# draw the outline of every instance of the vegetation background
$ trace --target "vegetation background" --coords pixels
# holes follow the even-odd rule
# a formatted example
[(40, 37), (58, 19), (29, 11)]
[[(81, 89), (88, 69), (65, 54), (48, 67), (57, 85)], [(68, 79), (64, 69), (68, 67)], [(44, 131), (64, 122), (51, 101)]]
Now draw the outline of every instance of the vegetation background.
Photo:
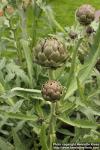
[(78, 7), (79, 6), (83, 4), (90, 4), (96, 8), (96, 9), (100, 9), (100, 0), (48, 0), (53, 9), (55, 13), (56, 19), (63, 27), (67, 25), (72, 25), (74, 22), (74, 18), (75, 18), (74, 16), (75, 12)]
[[(32, 4), (25, 5), (22, 0), (7, 0), (8, 3), (4, 5), (0, 2), (1, 11), (0, 24), (0, 150), (53, 150), (52, 146), (55, 141), (58, 143), (81, 143), (85, 142), (96, 143), (100, 142), (100, 23), (95, 21), (90, 25), (93, 29), (91, 34), (87, 33), (87, 27), (84, 29), (79, 23), (77, 19), (75, 23), (75, 12), (78, 7), (83, 4), (90, 4), (96, 8), (97, 10), (100, 9), (100, 0), (32, 0)], [(40, 56), (39, 58), (46, 64), (51, 59), (56, 65), (55, 54), (57, 49), (57, 60), (63, 59), (60, 56), (60, 50), (59, 41), (57, 45), (54, 42), (47, 45), (48, 48), (53, 54), (49, 60), (49, 54), (44, 61), (42, 55), (45, 58), (46, 53), (44, 50), (48, 38), (44, 40), (43, 45), (39, 45), (38, 40), (49, 36), (54, 37), (53, 42), (57, 37), (63, 43), (69, 58), (65, 62), (61, 67), (54, 70), (52, 69), (45, 68), (35, 63), (36, 61), (36, 56)], [(53, 103), (44, 100), (40, 90), (43, 89), (43, 84), (51, 79), (60, 82), (64, 90), (63, 95), (60, 101)], [(74, 31), (77, 35), (76, 39), (71, 38), (70, 31)], [(36, 49), (36, 45), (39, 46), (37, 52)], [(31, 0), (23, 0), (26, 2)], [(56, 50), (53, 46), (57, 46)]]
[[(48, 5), (50, 5), (51, 9), (52, 7), (53, 13), (56, 19), (62, 27), (71, 26), (75, 23), (75, 12), (78, 7), (83, 4), (90, 4), (98, 10), (100, 9), (100, 0), (46, 0)], [(49, 23), (45, 24), (45, 22), (43, 18), (38, 24), (38, 30), (39, 28), (38, 36), (44, 37), (50, 33), (53, 31), (50, 31), (50, 28), (47, 28), (48, 24)], [(27, 16), (29, 17), (32, 22), (32, 20), (31, 15)], [(32, 12), (29, 13), (32, 14)]]

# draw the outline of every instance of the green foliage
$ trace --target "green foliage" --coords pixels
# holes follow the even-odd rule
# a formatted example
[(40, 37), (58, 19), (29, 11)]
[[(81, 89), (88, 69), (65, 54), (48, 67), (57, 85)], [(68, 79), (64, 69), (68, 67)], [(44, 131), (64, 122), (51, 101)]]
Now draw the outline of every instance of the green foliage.
[[(52, 150), (52, 144), (56, 142), (65, 143), (100, 142), (100, 71), (100, 23), (94, 21), (91, 25), (95, 31), (89, 36), (86, 32), (86, 28), (79, 25), (76, 20), (75, 25), (69, 27), (64, 27), (56, 20), (59, 20), (59, 15), (60, 9), (56, 10), (56, 16), (53, 11), (53, 10), (49, 4), (62, 4), (68, 11), (68, 7), (69, 1), (67, 1), (65, 6), (65, 0), (60, 1), (38, 0), (32, 0), (32, 4), (24, 5), (19, 1), (8, 0), (8, 4), (0, 4), (0, 5), (4, 12), (3, 16), (0, 16), (0, 150), (36, 150), (40, 149), (45, 150)], [(58, 38), (64, 45), (67, 52), (68, 50), (68, 58), (65, 63), (61, 67), (54, 69), (39, 66), (34, 60), (34, 49), (39, 39), (46, 37)], [(41, 91), (43, 84), (49, 80), (49, 79), (59, 81), (63, 87), (62, 98), (58, 101), (53, 103), (45, 100), (42, 96)], [(14, 8), (14, 12), (7, 14), (5, 5), (9, 5)], [(71, 39), (69, 36), (70, 31), (74, 31), (78, 35), (76, 39)], [(66, 19), (68, 16), (65, 9), (63, 9), (66, 17), (60, 16), (64, 20), (63, 25), (68, 23)], [(72, 2), (78, 5), (86, 1), (85, 0), (81, 2), (78, 1)], [(100, 3), (95, 1), (95, 5)], [(56, 5), (54, 5), (54, 10), (56, 9)], [(70, 23), (72, 18), (69, 19)], [(99, 62), (99, 68), (97, 66)], [(76, 12), (72, 7), (73, 11)]]
[(15, 150), (26, 150), (26, 148), (20, 140), (19, 136), (18, 135), (14, 129), (12, 131), (13, 138), (14, 140)]
[(4, 149), (9, 150), (13, 150), (14, 148), (10, 143), (6, 141), (2, 138), (0, 138), (0, 149), (2, 150), (6, 150)]
[[(50, 3), (52, 7), (55, 12), (55, 15), (57, 19), (56, 19), (62, 26), (71, 25), (73, 24), (75, 19), (75, 14), (74, 16), (75, 11), (77, 8), (78, 7), (83, 4), (90, 4), (96, 8), (97, 9), (100, 9), (99, 7), (100, 3), (100, 1), (98, 0), (93, 1), (95, 0), (80, 0), (82, 1), (78, 0), (77, 1), (71, 0), (61, 0), (63, 1), (59, 0), (49, 0)], [(60, 17), (61, 16), (63, 17)]]

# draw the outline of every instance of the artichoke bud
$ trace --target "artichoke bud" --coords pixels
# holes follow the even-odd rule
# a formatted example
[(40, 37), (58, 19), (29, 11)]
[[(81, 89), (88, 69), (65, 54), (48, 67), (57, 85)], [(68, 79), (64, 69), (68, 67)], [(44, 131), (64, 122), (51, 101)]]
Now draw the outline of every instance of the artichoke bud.
[(72, 31), (69, 32), (69, 37), (74, 40), (75, 39), (77, 38), (77, 33), (76, 33)]
[[(65, 47), (62, 42), (61, 42), (57, 39), (52, 37), (50, 38), (51, 37), (47, 38), (44, 41), (44, 39), (38, 42), (35, 48), (35, 62), (40, 65), (45, 67), (52, 68), (56, 68), (60, 66), (61, 66), (62, 63), (63, 65), (64, 60), (65, 62), (68, 56), (67, 52), (65, 48)], [(41, 60), (41, 57), (44, 57), (45, 59), (42, 58)]]
[(38, 57), (40, 61), (45, 61), (46, 59), (45, 55), (44, 54), (39, 52), (39, 56)]
[(6, 9), (5, 9), (8, 14), (10, 15), (14, 13), (14, 8), (12, 6), (8, 5)]
[(89, 36), (90, 35), (94, 32), (95, 32), (93, 28), (94, 27), (88, 26), (86, 30), (86, 32)]
[(98, 22), (99, 22), (100, 18), (100, 10), (97, 10), (95, 13), (95, 21)]
[(52, 47), (48, 47), (48, 45), (44, 50), (45, 55), (48, 57), (49, 57), (52, 52)]
[(53, 60), (58, 61), (60, 56), (59, 52), (57, 51), (58, 52), (53, 52), (50, 57), (52, 61)]
[(63, 88), (61, 84), (57, 81), (50, 80), (46, 82), (42, 87), (41, 91), (43, 98), (47, 101), (49, 101), (53, 103), (61, 99), (62, 94), (63, 92)]
[(32, 0), (22, 0), (22, 7), (25, 9), (31, 4)]
[(91, 24), (92, 20), (93, 22), (95, 18), (95, 10), (91, 5), (87, 4), (80, 6), (76, 12), (76, 16), (80, 24), (86, 26), (90, 24)]

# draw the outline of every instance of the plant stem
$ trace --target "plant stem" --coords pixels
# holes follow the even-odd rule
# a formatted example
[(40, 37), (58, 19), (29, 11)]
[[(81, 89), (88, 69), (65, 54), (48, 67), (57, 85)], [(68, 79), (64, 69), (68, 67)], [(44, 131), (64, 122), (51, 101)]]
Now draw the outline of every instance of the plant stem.
[(34, 21), (32, 27), (33, 35), (32, 42), (32, 46), (33, 48), (36, 42), (37, 36), (37, 27), (38, 23), (37, 25), (38, 21), (37, 23), (36, 10), (36, 0), (34, 0), (34, 4), (33, 9), (34, 9), (33, 12), (34, 16), (33, 19)]
[[(55, 132), (55, 126), (56, 122), (55, 113), (56, 108), (55, 110), (56, 106), (56, 103), (51, 103), (51, 116), (50, 121), (49, 125), (50, 123), (49, 128), (49, 133), (50, 137), (49, 135), (50, 146), (50, 150), (53, 150), (53, 146), (52, 148), (54, 142), (55, 142), (56, 137)], [(53, 70), (49, 69), (48, 72), (49, 76), (49, 80), (53, 80), (54, 78)]]
[(48, 68), (49, 80), (53, 80), (54, 78), (54, 74), (53, 70), (49, 69)]
[(13, 29), (11, 23), (11, 21), (9, 17), (7, 17), (6, 13), (5, 15), (9, 23), (10, 29), (13, 33), (14, 37), (13, 37), (15, 42), (16, 50), (17, 48), (17, 53), (20, 64), (21, 66), (22, 64), (22, 55), (19, 45), (19, 43), (16, 36), (16, 29)]
[(23, 50), (24, 53), (27, 66), (27, 69), (30, 80), (30, 86), (32, 89), (35, 85), (35, 82), (33, 78), (33, 66), (32, 57), (32, 53), (29, 46), (28, 37), (27, 32), (26, 17), (26, 13), (24, 9), (22, 8), (19, 9), (19, 10), (21, 18), (22, 28), (22, 35), (23, 39), (20, 40), (21, 44), (22, 44)]
[(23, 66), (22, 59), (22, 54), (19, 41), (18, 40), (16, 36), (16, 30), (13, 30), (14, 37), (15, 41), (15, 45), (17, 49), (17, 53), (19, 61), (21, 66)]
[(54, 149), (53, 148), (52, 146), (55, 141), (56, 136), (55, 133), (55, 125), (56, 121), (55, 116), (55, 111), (56, 103), (51, 103), (51, 112), (50, 125), (50, 130), (49, 128), (50, 134), (50, 150)]
[(28, 38), (27, 32), (26, 19), (26, 13), (24, 9), (22, 8), (20, 8), (19, 11), (21, 17), (21, 21), (22, 25), (21, 23), (22, 27), (22, 35), (23, 39), (27, 40)]

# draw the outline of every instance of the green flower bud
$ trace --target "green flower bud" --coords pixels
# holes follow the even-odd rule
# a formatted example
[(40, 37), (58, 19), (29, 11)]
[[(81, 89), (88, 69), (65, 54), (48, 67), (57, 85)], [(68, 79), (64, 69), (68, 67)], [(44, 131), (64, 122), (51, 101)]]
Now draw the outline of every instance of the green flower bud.
[(57, 39), (52, 37), (50, 38), (44, 39), (38, 42), (35, 48), (35, 62), (42, 66), (50, 68), (56, 68), (61, 66), (66, 60), (68, 56), (67, 52), (66, 51), (65, 47), (62, 42), (61, 42)]
[(76, 14), (76, 16), (80, 24), (87, 26), (87, 25), (91, 24), (92, 20), (93, 22), (95, 18), (95, 10), (91, 5), (87, 4), (81, 6), (77, 9)]
[(49, 81), (45, 83), (42, 87), (41, 92), (44, 99), (53, 103), (59, 100), (60, 100), (61, 96), (62, 96), (63, 88), (61, 84), (59, 82), (50, 80)]
[(94, 31), (93, 27), (89, 26), (88, 26), (86, 30), (86, 33), (89, 35), (91, 35)]
[(69, 37), (74, 40), (75, 39), (76, 39), (78, 35), (76, 35), (78, 34), (72, 31), (69, 32)]
[(95, 21), (98, 22), (99, 22), (100, 18), (100, 10), (97, 10), (95, 13)]

